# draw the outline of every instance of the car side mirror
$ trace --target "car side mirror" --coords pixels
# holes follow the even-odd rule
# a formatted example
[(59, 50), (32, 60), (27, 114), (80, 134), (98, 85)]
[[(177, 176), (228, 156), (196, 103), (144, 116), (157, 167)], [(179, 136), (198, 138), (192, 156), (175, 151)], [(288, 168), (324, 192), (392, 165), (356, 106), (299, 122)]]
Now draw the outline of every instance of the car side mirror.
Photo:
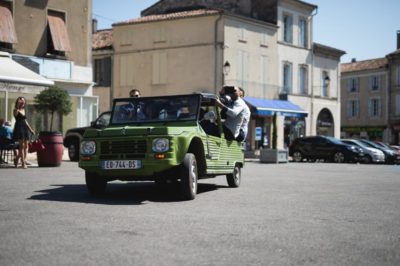
[(100, 128), (98, 129), (104, 128), (108, 125), (105, 124), (107, 123), (105, 119), (101, 118), (98, 118), (98, 119), (92, 122), (91, 121), (91, 126), (95, 128)]

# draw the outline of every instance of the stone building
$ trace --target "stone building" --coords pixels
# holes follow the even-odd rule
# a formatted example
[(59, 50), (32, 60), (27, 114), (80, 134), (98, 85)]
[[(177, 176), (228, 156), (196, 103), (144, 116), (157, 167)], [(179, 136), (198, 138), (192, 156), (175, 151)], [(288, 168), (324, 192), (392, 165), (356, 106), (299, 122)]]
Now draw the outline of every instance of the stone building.
[[(28, 114), (29, 121), (38, 131), (43, 130), (47, 127), (47, 120), (35, 113), (32, 105), (34, 96), (46, 87), (53, 84), (68, 91), (72, 98), (73, 106), (73, 112), (66, 117), (57, 120), (57, 129), (62, 130), (72, 127), (89, 124), (97, 115), (98, 98), (92, 96), (91, 32), (92, 0), (73, 1), (56, 0), (38, 1), (12, 1), (0, 0), (0, 51), (7, 52), (12, 60), (7, 60), (8, 69), (15, 68), (13, 62), (28, 69), (30, 74), (36, 74), (37, 79), (47, 80), (51, 82), (39, 82), (39, 86), (32, 86), (32, 79), (28, 82), (24, 81), (24, 77), (19, 76), (18, 71), (0, 77), (0, 116), (12, 121), (12, 111), (15, 100), (19, 96), (26, 96), (29, 105)], [(16, 82), (10, 82), (14, 76)]]

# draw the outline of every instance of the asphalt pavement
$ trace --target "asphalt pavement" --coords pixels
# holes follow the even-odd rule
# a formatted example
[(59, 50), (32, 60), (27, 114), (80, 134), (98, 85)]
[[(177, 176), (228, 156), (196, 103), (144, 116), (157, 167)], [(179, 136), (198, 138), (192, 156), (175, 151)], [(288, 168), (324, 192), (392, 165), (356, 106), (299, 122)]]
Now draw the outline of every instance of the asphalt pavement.
[(65, 160), (60, 167), (46, 168), (33, 167), (26, 169), (5, 168), (0, 170), (0, 265), (224, 265), (400, 265), (400, 166), (318, 163), (261, 164), (257, 162), (247, 162), (242, 173), (242, 185), (238, 188), (229, 188), (224, 177), (200, 180), (198, 197), (192, 201), (181, 201), (175, 184), (161, 187), (151, 182), (112, 182), (107, 188), (107, 194), (99, 198), (92, 198), (86, 190), (83, 171), (76, 163)]

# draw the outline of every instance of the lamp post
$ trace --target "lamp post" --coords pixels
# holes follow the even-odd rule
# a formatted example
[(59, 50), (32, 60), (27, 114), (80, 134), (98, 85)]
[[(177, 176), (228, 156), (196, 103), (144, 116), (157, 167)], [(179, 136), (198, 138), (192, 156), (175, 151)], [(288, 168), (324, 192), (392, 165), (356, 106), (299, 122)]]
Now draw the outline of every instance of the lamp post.
[(231, 64), (227, 61), (226, 60), (223, 66), (223, 75), (224, 73), (223, 78), (224, 78), (223, 81), (223, 85), (225, 85), (226, 80), (226, 76), (229, 74), (231, 65), (229, 65)]

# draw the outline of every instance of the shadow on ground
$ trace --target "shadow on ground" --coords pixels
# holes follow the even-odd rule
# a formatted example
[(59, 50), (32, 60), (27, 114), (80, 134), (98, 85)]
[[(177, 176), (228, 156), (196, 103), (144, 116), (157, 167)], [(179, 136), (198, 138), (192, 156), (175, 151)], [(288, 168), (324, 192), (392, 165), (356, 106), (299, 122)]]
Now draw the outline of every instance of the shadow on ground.
[[(114, 183), (112, 182), (107, 185), (106, 193), (104, 195), (97, 197), (91, 196), (88, 191), (85, 184), (52, 185), (52, 188), (38, 191), (28, 199), (33, 200), (72, 202), (111, 205), (140, 205), (147, 201), (156, 202), (177, 202), (182, 200), (181, 198), (178, 184), (174, 183), (175, 184), (158, 185), (153, 182), (142, 182), (120, 183)], [(214, 191), (220, 188), (227, 188), (227, 186), (222, 186), (213, 184), (199, 183), (198, 186), (198, 194)]]

